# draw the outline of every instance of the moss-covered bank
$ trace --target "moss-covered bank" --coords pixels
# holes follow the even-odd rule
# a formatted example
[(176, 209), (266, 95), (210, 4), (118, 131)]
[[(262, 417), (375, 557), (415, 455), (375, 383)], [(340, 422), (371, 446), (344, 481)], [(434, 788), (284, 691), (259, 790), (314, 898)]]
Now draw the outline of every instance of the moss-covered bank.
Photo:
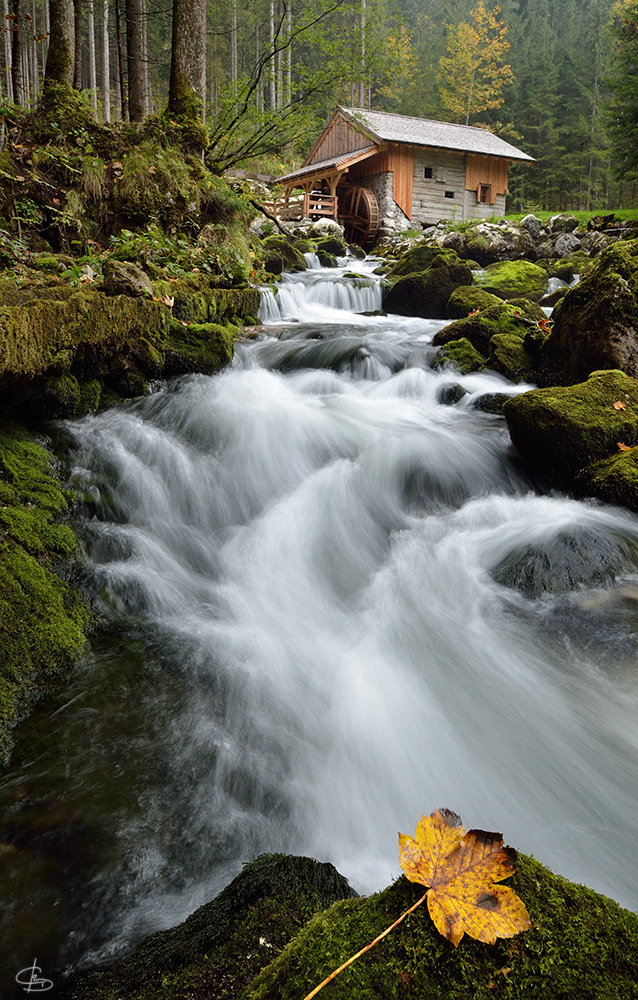
[(72, 556), (76, 544), (72, 531), (59, 520), (68, 507), (69, 497), (60, 487), (53, 473), (50, 455), (25, 429), (3, 422), (0, 426), (0, 762), (6, 762), (11, 746), (11, 730), (37, 697), (73, 663), (84, 643), (83, 628), (88, 620), (88, 609), (76, 589), (64, 582), (55, 572), (61, 561)]
[[(348, 898), (347, 885), (331, 867), (304, 859), (267, 856), (254, 861), (216, 900), (200, 909), (180, 927), (148, 937), (131, 957), (115, 964), (109, 972), (88, 974), (68, 990), (68, 995), (76, 1000), (176, 1000), (226, 997), (247, 1000), (300, 1000), (333, 970), (382, 931), (422, 895), (422, 888), (402, 878), (384, 891), (367, 898)], [(348, 1000), (491, 1000), (495, 997), (564, 1000), (630, 1000), (638, 995), (638, 917), (593, 891), (556, 876), (531, 857), (519, 856), (519, 869), (508, 883), (525, 902), (535, 929), (490, 947), (466, 937), (456, 949), (437, 933), (423, 904), (385, 939), (327, 986), (320, 996)], [(334, 898), (342, 900), (324, 910)]]

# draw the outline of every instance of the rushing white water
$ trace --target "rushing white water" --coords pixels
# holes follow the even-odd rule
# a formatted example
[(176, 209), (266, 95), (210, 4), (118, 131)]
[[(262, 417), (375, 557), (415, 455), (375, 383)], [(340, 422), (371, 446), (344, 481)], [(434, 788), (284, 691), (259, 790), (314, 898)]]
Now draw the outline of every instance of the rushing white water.
[[(94, 499), (86, 529), (91, 570), (109, 616), (132, 622), (159, 656), (171, 685), (144, 692), (144, 712), (155, 719), (152, 768), (141, 737), (107, 729), (134, 774), (135, 806), (108, 810), (108, 834), (116, 845), (92, 879), (94, 926), (88, 962), (129, 947), (145, 932), (180, 920), (233, 876), (240, 864), (261, 851), (286, 850), (332, 861), (361, 892), (382, 887), (399, 874), (396, 831), (411, 832), (422, 814), (443, 805), (460, 813), (467, 826), (502, 830), (507, 841), (558, 871), (638, 908), (638, 869), (634, 857), (638, 823), (638, 519), (622, 510), (535, 492), (513, 456), (503, 420), (473, 408), (482, 393), (523, 391), (494, 374), (461, 377), (429, 368), (434, 321), (348, 314), (380, 307), (380, 292), (370, 264), (348, 263), (363, 278), (344, 278), (345, 268), (285, 277), (277, 295), (264, 298), (265, 337), (239, 349), (233, 368), (215, 377), (189, 377), (139, 402), (74, 423), (76, 479)], [(453, 380), (468, 392), (457, 406), (441, 406), (438, 393)]]

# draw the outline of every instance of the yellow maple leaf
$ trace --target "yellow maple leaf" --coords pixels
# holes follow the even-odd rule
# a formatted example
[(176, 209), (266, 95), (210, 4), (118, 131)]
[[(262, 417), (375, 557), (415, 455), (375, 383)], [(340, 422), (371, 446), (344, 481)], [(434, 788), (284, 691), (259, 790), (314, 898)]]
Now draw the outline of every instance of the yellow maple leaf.
[(632, 450), (632, 446), (628, 446), (623, 442), (619, 442), (618, 441), (617, 446), (620, 451), (627, 451)]
[(626, 410), (626, 403), (622, 401), (617, 401), (613, 403), (613, 408), (616, 410)]
[(465, 933), (481, 942), (494, 943), (498, 937), (510, 937), (532, 926), (524, 904), (511, 888), (492, 884), (510, 876), (516, 870), (516, 851), (504, 846), (501, 834), (477, 830), (465, 831), (458, 816), (447, 809), (441, 809), (421, 818), (415, 832), (415, 838), (399, 833), (400, 863), (408, 879), (429, 887), (427, 895), (428, 910), (438, 931), (456, 946)]

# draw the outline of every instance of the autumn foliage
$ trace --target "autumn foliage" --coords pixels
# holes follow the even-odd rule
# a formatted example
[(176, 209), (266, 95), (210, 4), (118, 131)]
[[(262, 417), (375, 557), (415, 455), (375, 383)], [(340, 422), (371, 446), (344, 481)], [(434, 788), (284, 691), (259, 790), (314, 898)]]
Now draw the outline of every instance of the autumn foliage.
[(510, 888), (493, 884), (510, 876), (516, 870), (516, 851), (510, 847), (504, 847), (501, 835), (480, 830), (465, 831), (458, 815), (444, 808), (422, 817), (415, 831), (415, 838), (399, 833), (399, 846), (401, 865), (408, 880), (430, 887), (426, 896), (430, 914), (437, 930), (457, 947), (465, 933), (478, 940), (492, 944), (499, 938), (511, 937), (532, 926), (524, 904)]

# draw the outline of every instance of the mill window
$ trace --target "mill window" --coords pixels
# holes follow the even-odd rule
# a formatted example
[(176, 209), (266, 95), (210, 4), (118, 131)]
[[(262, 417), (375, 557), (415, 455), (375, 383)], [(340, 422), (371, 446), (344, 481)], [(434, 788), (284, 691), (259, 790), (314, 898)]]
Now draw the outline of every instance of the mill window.
[(485, 204), (490, 204), (492, 199), (491, 198), (492, 184), (479, 184), (477, 191), (477, 202)]
[(445, 191), (445, 198), (453, 199), (455, 195), (456, 194), (452, 191)]
[(434, 173), (434, 168), (431, 166), (425, 166), (424, 169), (424, 179), (433, 179)]

